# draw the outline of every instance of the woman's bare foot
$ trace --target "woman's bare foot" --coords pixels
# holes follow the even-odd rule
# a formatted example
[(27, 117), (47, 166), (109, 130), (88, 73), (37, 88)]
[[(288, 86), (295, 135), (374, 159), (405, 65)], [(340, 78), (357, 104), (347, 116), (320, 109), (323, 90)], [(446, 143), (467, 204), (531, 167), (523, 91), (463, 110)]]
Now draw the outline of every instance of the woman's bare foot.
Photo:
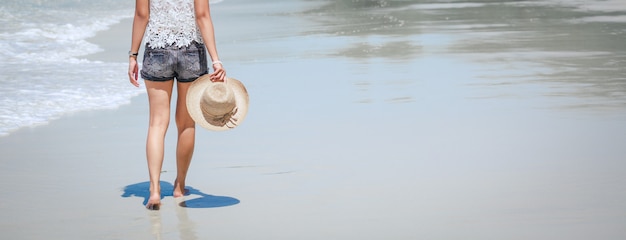
[(178, 177), (174, 182), (174, 186), (173, 197), (175, 198), (179, 198), (184, 196), (188, 194), (188, 190), (186, 188), (185, 190), (185, 185), (184, 181), (178, 181)]
[(150, 197), (147, 204), (146, 203), (146, 208), (150, 210), (159, 210), (160, 208), (161, 203), (160, 200), (160, 196), (155, 197)]
[(147, 204), (146, 203), (146, 208), (150, 210), (158, 210), (160, 209), (161, 201), (160, 203), (161, 198), (160, 189), (157, 189), (153, 190), (151, 186), (150, 193), (150, 197)]
[(146, 208), (149, 210), (160, 210), (160, 201), (156, 202), (152, 202), (149, 200), (150, 201), (146, 204)]

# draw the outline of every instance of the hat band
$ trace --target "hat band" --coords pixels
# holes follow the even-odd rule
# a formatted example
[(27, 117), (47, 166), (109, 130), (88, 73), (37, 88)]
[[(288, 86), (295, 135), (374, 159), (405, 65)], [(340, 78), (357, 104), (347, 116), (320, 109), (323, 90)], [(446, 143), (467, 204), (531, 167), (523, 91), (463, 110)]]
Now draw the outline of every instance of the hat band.
[[(232, 117), (237, 113), (238, 109), (237, 107), (234, 107), (233, 110), (225, 114), (221, 115), (214, 115), (210, 113), (207, 110), (205, 105), (201, 105), (201, 112), (202, 110), (204, 116), (207, 121), (214, 125), (221, 126), (226, 126), (230, 128), (233, 128), (237, 126), (237, 118)], [(230, 123), (234, 126), (229, 126), (226, 124)]]

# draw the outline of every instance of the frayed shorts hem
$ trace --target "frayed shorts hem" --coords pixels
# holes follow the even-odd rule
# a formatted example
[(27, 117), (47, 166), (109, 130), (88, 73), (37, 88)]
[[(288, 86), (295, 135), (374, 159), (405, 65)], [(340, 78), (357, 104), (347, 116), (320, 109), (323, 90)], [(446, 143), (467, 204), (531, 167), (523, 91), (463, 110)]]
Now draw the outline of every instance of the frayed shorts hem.
[[(167, 77), (161, 78), (157, 77), (145, 76), (142, 74), (141, 76), (144, 80), (156, 82), (166, 82), (171, 80), (175, 80), (179, 82), (191, 82), (195, 81), (198, 77), (189, 78), (185, 79), (181, 79), (176, 77)], [(201, 76), (209, 73), (207, 72), (203, 73), (199, 75)]]

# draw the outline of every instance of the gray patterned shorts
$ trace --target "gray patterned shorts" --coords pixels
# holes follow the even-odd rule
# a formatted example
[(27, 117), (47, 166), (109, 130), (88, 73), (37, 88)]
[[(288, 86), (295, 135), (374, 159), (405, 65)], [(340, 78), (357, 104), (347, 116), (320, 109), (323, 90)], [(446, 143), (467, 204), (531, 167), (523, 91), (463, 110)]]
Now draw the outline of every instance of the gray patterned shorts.
[(203, 75), (208, 73), (207, 56), (204, 44), (194, 41), (189, 46), (180, 48), (174, 45), (163, 48), (152, 49), (146, 45), (144, 55), (141, 73), (141, 77), (146, 80), (155, 81), (165, 81), (175, 79), (180, 82), (191, 82)]

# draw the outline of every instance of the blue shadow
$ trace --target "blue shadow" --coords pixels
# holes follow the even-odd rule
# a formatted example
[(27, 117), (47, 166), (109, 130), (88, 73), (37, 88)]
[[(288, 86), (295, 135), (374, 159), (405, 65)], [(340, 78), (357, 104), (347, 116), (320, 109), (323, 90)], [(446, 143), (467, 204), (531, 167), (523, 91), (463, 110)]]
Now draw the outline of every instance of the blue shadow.
[[(241, 202), (237, 199), (232, 197), (222, 196), (217, 196), (206, 194), (199, 190), (189, 186), (185, 187), (188, 192), (185, 196), (194, 195), (201, 196), (200, 197), (184, 201), (179, 203), (179, 206), (189, 208), (214, 208), (232, 206)], [(143, 205), (146, 205), (150, 197), (149, 188), (149, 182), (140, 182), (142, 183), (131, 184), (123, 188), (124, 193), (120, 196), (125, 198), (130, 197), (138, 197), (143, 198)], [(173, 188), (174, 188), (172, 184), (164, 181), (160, 181), (162, 194), (161, 199), (165, 197), (172, 196)]]

